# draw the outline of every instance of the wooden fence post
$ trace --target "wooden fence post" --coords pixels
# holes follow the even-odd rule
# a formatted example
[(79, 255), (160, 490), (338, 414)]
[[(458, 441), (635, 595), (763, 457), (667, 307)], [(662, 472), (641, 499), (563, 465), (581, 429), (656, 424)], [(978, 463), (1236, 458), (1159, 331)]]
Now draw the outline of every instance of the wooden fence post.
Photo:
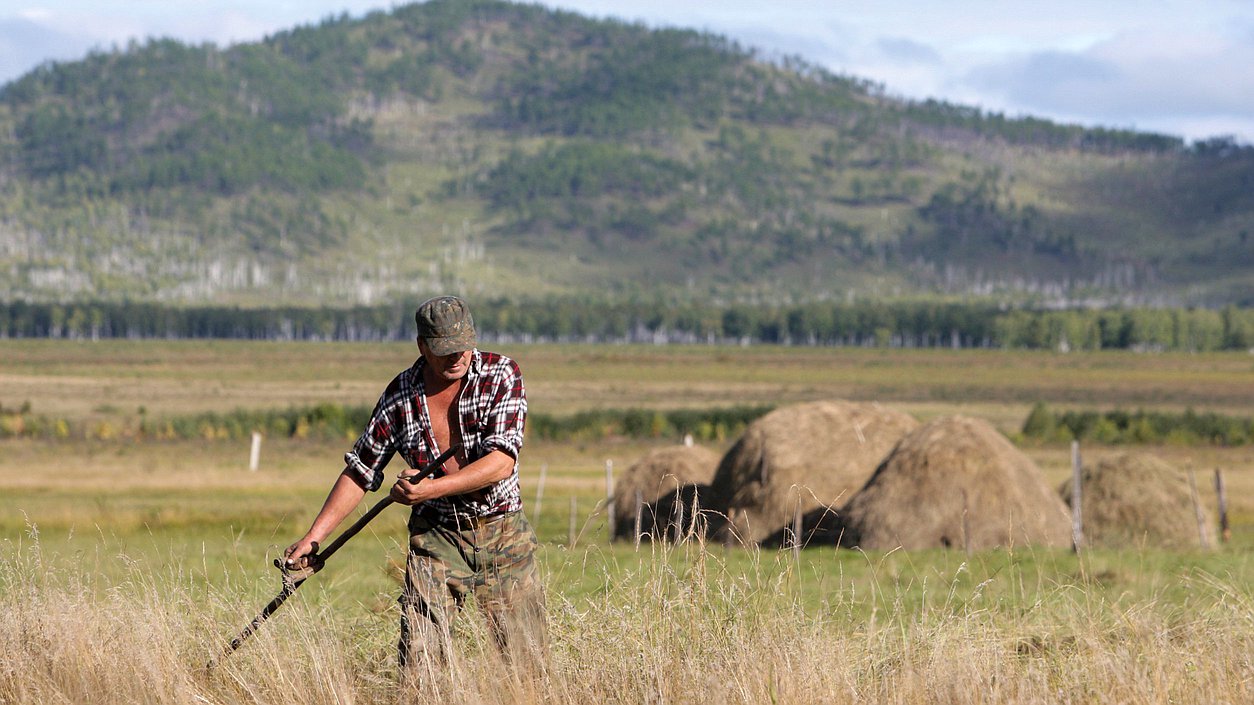
[(250, 471), (256, 472), (259, 468), (259, 464), (262, 440), (262, 434), (254, 430), (251, 435), (251, 442), (249, 466)]
[(1220, 533), (1220, 538), (1221, 542), (1226, 543), (1231, 539), (1231, 532), (1228, 518), (1225, 488), (1221, 470), (1217, 467), (1214, 474), (1218, 506)]
[(1081, 476), (1083, 472), (1078, 440), (1073, 440), (1071, 447), (1073, 478), (1071, 510), (1072, 510), (1072, 527), (1073, 551), (1078, 553), (1083, 545), (1082, 498)]
[(576, 537), (576, 526), (577, 498), (573, 494), (570, 498), (569, 526), (568, 533), (568, 548), (574, 548)]

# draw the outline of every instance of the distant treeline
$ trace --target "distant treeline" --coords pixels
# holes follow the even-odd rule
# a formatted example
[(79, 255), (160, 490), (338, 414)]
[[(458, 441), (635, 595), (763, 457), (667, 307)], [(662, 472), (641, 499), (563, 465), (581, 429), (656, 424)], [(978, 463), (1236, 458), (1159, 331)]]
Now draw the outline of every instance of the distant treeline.
[[(663, 302), (631, 303), (556, 299), (516, 302), (500, 299), (473, 302), (481, 339), (493, 342), (595, 342), (746, 343), (883, 347), (992, 347), (1069, 350), (1126, 349), (1201, 351), (1254, 349), (1254, 308), (1230, 306), (1222, 309), (1150, 309), (1004, 310), (992, 304), (909, 302), (812, 303), (791, 305), (711, 304)], [(413, 335), (412, 312), (417, 302), (375, 307), (339, 308), (254, 308), (208, 307), (180, 308), (144, 303), (45, 304), (21, 302), (0, 303), (0, 338), (127, 339), (224, 339), (358, 341), (409, 340)]]
[(1201, 445), (1239, 446), (1254, 442), (1254, 417), (1236, 417), (1209, 412), (1198, 413), (1190, 409), (1181, 413), (1116, 410), (1101, 412), (1091, 410), (1058, 412), (1051, 410), (1042, 402), (1034, 406), (1025, 422), (1022, 432), (1024, 437), (1047, 441), (1086, 440), (1104, 444), (1145, 443), (1167, 443), (1181, 445)]

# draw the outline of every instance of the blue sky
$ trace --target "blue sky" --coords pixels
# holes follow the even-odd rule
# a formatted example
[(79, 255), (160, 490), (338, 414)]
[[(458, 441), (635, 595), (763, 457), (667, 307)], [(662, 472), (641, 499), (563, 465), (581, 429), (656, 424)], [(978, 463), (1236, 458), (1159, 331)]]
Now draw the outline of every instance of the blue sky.
[[(541, 3), (599, 17), (612, 16), (656, 26), (679, 26), (710, 30), (772, 53), (795, 54), (834, 71), (881, 82), (889, 93), (914, 98), (934, 97), (1015, 115), (1028, 114), (1069, 122), (1162, 132), (1194, 139), (1227, 134), (1254, 145), (1254, 0), (970, 0), (958, 3), (929, 0), (858, 0), (829, 2), (788, 0), (721, 0), (717, 3), (652, 0), (555, 0)], [(124, 45), (129, 39), (166, 36), (192, 42), (210, 41), (222, 45), (261, 38), (264, 34), (346, 11), (354, 15), (399, 4), (372, 0), (128, 0), (116, 3), (85, 0), (0, 0), (0, 81), (9, 81), (44, 61), (75, 59), (92, 49)]]

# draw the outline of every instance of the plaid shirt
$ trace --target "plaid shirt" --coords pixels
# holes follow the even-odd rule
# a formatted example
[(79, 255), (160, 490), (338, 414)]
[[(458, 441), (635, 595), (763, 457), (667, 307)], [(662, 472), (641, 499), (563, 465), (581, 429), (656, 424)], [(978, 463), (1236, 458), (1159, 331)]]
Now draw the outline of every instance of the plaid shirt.
[[(450, 524), (460, 518), (487, 516), (522, 509), (518, 474), (518, 459), (522, 444), (527, 405), (522, 376), (517, 364), (508, 357), (475, 349), (457, 404), (463, 452), (470, 463), (498, 449), (514, 457), (513, 471), (509, 477), (478, 491), (431, 500), (413, 509), (433, 521)], [(383, 469), (397, 452), (411, 468), (417, 469), (437, 458), (441, 452), (432, 434), (423, 377), (426, 361), (420, 357), (414, 365), (397, 375), (382, 394), (363, 433), (345, 457), (346, 469), (353, 472), (361, 485), (371, 491), (379, 489), (384, 479)]]

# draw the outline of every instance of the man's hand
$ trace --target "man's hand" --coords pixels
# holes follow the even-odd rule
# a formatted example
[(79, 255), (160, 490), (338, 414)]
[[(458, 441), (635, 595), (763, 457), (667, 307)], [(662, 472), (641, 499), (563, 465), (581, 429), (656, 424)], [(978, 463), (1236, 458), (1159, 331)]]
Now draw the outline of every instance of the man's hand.
[(436, 497), (433, 482), (429, 480), (421, 481), (421, 476), (409, 476), (401, 475), (390, 490), (389, 495), (396, 503), (408, 506), (412, 506)]
[(288, 569), (299, 570), (310, 567), (312, 563), (311, 557), (315, 555), (319, 547), (319, 542), (312, 540), (308, 535), (290, 546), (284, 551), (284, 564)]

